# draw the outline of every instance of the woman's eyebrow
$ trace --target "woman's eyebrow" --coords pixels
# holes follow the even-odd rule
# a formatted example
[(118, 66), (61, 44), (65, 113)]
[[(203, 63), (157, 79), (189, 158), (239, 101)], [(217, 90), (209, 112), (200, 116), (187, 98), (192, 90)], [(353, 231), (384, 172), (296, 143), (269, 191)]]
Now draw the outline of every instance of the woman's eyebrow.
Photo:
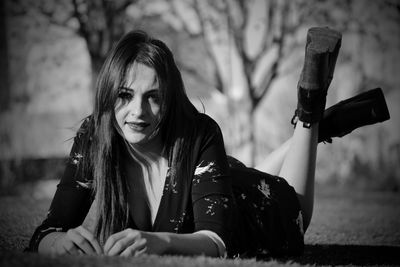
[[(145, 92), (145, 94), (159, 93), (157, 92), (159, 92), (159, 88), (158, 87), (154, 87), (156, 88), (153, 88)], [(134, 92), (134, 89), (133, 89), (129, 87), (124, 86), (120, 86), (119, 89), (120, 90), (126, 90), (124, 91)]]
[(147, 94), (152, 93), (158, 93), (159, 91), (159, 89), (158, 88), (154, 88), (149, 90), (145, 93), (149, 93)]
[(134, 91), (133, 89), (128, 87), (122, 86), (120, 86), (119, 89), (121, 90)]

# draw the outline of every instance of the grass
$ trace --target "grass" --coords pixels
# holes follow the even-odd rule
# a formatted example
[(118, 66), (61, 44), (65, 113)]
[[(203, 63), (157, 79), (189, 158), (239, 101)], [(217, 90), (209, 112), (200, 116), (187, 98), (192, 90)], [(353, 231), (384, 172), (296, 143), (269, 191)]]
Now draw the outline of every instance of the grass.
[[(318, 185), (317, 190), (314, 214), (312, 222), (305, 236), (306, 248), (303, 256), (295, 258), (265, 259), (216, 259), (205, 257), (154, 256), (145, 256), (137, 258), (123, 259), (116, 257), (70, 256), (54, 257), (22, 252), (28, 241), (34, 229), (41, 221), (45, 215), (50, 202), (50, 192), (54, 187), (54, 183), (42, 183), (38, 186), (31, 184), (19, 190), (19, 195), (0, 196), (0, 266), (100, 266), (219, 266), (279, 266), (328, 265), (367, 266), (371, 265), (382, 266), (400, 266), (400, 201), (399, 193), (383, 192), (366, 192), (335, 187), (324, 188)], [(40, 195), (35, 188), (41, 188)], [(42, 189), (46, 187), (50, 188), (47, 192)]]

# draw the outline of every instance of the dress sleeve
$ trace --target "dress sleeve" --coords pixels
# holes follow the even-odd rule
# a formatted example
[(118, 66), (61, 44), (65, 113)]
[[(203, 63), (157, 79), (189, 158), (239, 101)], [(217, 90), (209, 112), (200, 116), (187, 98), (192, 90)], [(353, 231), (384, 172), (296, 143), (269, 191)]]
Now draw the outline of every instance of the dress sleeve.
[(233, 212), (233, 197), (231, 183), (231, 178), (229, 174), (229, 169), (222, 135), (219, 127), (212, 119), (206, 128), (206, 133), (203, 138), (200, 149), (192, 182), (192, 195), (195, 231), (208, 230), (217, 234), (223, 241), (227, 248), (229, 247), (232, 226), (231, 228)]
[(81, 225), (85, 218), (93, 201), (92, 190), (93, 178), (91, 174), (83, 171), (83, 164), (84, 150), (88, 148), (90, 141), (85, 129), (90, 119), (86, 119), (78, 131), (76, 136), (62, 177), (57, 187), (57, 189), (45, 219), (40, 226), (36, 228), (26, 251), (37, 252), (39, 243), (44, 236), (52, 232), (63, 232)]

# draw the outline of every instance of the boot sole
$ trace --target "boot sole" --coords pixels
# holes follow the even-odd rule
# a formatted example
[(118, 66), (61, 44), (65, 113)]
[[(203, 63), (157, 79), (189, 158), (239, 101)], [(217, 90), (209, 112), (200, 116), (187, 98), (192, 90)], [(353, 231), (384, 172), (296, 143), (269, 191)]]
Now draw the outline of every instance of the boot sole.
[(326, 27), (313, 27), (308, 30), (307, 35), (305, 57), (303, 69), (298, 86), (308, 90), (327, 89), (332, 79), (338, 54), (341, 44), (342, 34)]
[[(320, 131), (319, 142), (325, 141), (332, 142), (331, 137), (341, 137), (350, 133), (354, 130), (363, 126), (370, 125), (388, 120), (390, 117), (389, 111), (381, 88), (376, 88), (371, 90), (364, 92), (345, 100), (339, 102), (335, 105), (325, 110), (323, 119), (319, 125)], [(360, 116), (358, 121), (351, 121), (350, 119), (351, 124), (344, 127), (348, 129), (342, 129), (337, 125), (342, 125), (341, 121), (346, 123), (350, 122), (346, 120), (347, 116), (355, 116), (356, 114)], [(329, 134), (329, 128), (336, 127), (340, 129), (334, 129), (334, 133)], [(335, 126), (330, 126), (329, 124), (333, 124)], [(363, 116), (367, 117), (366, 120)], [(354, 114), (350, 114), (351, 111)]]

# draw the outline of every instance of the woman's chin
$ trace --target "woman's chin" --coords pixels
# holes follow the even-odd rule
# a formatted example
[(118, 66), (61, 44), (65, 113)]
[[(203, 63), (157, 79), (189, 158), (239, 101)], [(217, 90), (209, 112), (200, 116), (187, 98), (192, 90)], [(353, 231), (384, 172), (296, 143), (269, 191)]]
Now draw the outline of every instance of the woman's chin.
[(136, 147), (139, 149), (149, 149), (151, 146), (153, 150), (154, 148), (155, 147), (159, 147), (160, 140), (159, 139), (157, 133), (155, 136), (153, 131), (138, 132), (130, 131), (125, 131), (127, 130), (123, 131), (124, 137), (123, 135), (124, 138), (131, 146)]
[(131, 133), (127, 134), (124, 134), (124, 137), (127, 142), (132, 145), (141, 145), (145, 144), (148, 140), (147, 135), (139, 133)]

